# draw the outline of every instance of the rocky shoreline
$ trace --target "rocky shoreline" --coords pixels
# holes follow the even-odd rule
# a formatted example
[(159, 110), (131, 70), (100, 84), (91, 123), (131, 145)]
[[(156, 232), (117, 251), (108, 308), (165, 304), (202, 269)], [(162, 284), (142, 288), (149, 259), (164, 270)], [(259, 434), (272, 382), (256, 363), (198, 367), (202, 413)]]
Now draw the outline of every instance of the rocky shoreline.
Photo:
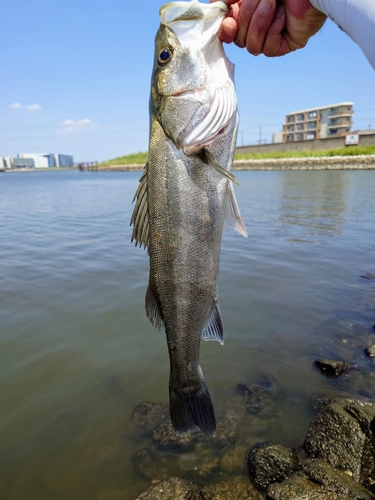
[[(215, 438), (205, 435), (197, 429), (186, 436), (176, 436), (170, 424), (168, 404), (145, 402), (136, 405), (125, 431), (135, 442), (131, 463), (138, 482), (129, 490), (101, 495), (99, 500), (361, 500), (375, 500), (375, 327), (373, 313), (374, 307), (367, 303), (361, 314), (368, 317), (366, 325), (354, 330), (352, 337), (336, 335), (317, 354), (332, 356), (311, 360), (312, 368), (327, 382), (326, 394), (310, 394), (308, 403), (311, 421), (303, 438), (291, 439), (286, 446), (277, 442), (262, 441), (262, 436), (273, 435), (282, 436), (283, 425), (288, 425), (281, 402), (286, 395), (274, 377), (266, 373), (250, 383), (244, 381), (233, 388), (217, 415), (217, 429)], [(360, 277), (372, 297), (375, 274), (367, 273)], [(347, 321), (354, 328), (350, 313)]]
[[(290, 158), (271, 159), (235, 160), (233, 166), (233, 170), (253, 170), (257, 171), (268, 170), (370, 170), (375, 169), (375, 155), (360, 155), (356, 156), (344, 156), (322, 157)], [(144, 165), (138, 164), (130, 164), (128, 165), (119, 165), (99, 166), (98, 171), (139, 171), (143, 170)]]

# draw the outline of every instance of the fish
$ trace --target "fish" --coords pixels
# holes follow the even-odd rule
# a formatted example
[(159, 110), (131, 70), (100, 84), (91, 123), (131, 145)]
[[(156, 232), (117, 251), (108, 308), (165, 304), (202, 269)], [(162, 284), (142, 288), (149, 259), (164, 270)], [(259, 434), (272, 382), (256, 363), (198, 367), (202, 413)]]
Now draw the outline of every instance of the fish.
[(204, 5), (197, 0), (172, 2), (160, 7), (160, 26), (156, 34), (149, 109), (150, 113), (150, 133), (148, 158), (134, 198), (135, 204), (131, 220), (133, 226), (132, 241), (148, 250), (150, 264), (149, 281), (145, 301), (146, 313), (152, 325), (165, 330), (170, 362), (169, 391), (169, 410), (172, 427), (177, 435), (187, 434), (197, 426), (207, 435), (215, 436), (216, 422), (213, 404), (200, 365), (199, 355), (201, 338), (224, 343), (224, 330), (218, 302), (218, 274), (223, 227), (232, 227), (246, 238), (247, 232), (239, 211), (233, 187), (237, 180), (231, 172), (234, 156), (239, 119), (236, 93), (234, 83), (234, 66), (226, 56), (219, 35), (221, 25), (229, 7), (222, 1)]

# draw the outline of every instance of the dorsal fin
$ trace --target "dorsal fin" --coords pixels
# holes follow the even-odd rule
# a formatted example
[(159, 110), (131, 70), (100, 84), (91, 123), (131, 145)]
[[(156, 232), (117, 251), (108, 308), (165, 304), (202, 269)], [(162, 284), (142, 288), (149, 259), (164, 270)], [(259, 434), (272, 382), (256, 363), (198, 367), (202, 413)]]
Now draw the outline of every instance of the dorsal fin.
[(136, 246), (140, 246), (144, 245), (144, 248), (147, 248), (149, 244), (149, 229), (148, 206), (148, 163), (146, 163), (143, 174), (140, 179), (138, 188), (135, 194), (133, 201), (136, 200), (136, 202), (131, 219), (130, 225), (133, 225), (133, 229), (131, 241), (135, 241)]

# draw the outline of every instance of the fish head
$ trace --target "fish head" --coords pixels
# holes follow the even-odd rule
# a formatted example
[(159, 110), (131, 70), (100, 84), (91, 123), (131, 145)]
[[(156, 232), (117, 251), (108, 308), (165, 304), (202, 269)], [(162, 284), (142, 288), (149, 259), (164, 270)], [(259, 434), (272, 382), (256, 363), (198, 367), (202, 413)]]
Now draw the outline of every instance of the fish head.
[(226, 58), (219, 35), (222, 22), (228, 11), (228, 6), (220, 1), (209, 4), (203, 4), (195, 0), (189, 2), (179, 1), (166, 4), (160, 10), (161, 24), (155, 38), (155, 56), (152, 80), (150, 106), (152, 116), (159, 121), (165, 133), (176, 146), (186, 151), (197, 149), (228, 133), (234, 117), (237, 113), (237, 100), (233, 81), (234, 65)]

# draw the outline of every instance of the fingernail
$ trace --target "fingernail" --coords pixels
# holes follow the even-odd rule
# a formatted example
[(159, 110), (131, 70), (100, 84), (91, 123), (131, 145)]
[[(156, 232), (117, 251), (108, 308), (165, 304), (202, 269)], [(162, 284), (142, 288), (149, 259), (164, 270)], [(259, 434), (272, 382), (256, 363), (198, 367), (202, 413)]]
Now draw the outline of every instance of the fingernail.
[(274, 0), (261, 0), (258, 6), (258, 10), (263, 13), (268, 13), (274, 5)]

